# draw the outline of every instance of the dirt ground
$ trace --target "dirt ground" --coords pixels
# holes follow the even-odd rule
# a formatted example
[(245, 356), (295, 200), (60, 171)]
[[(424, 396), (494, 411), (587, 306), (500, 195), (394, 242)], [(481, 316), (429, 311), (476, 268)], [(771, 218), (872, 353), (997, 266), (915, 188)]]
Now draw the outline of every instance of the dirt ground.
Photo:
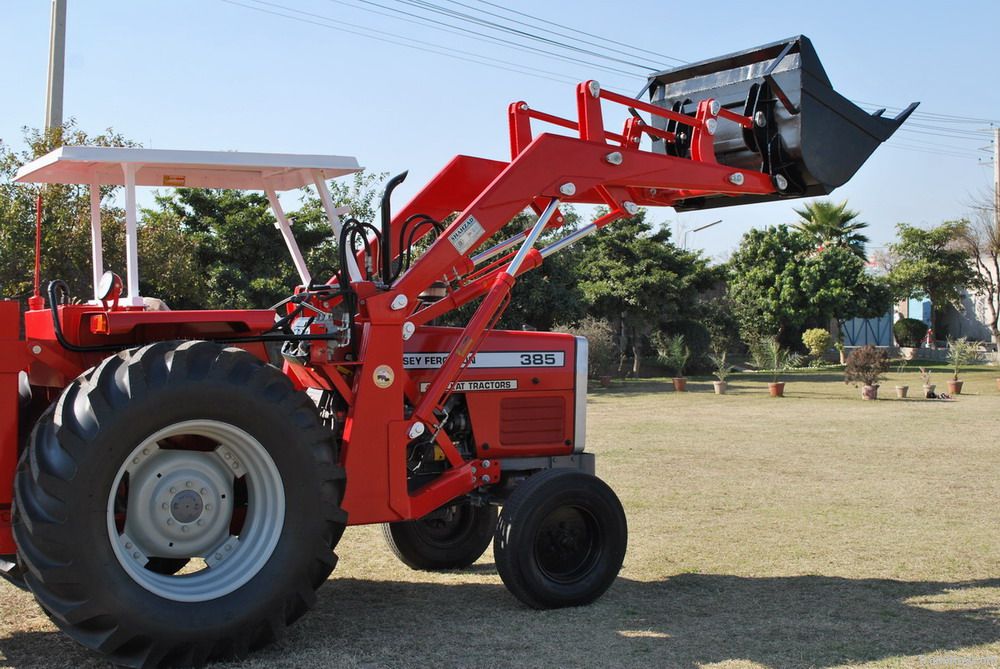
[[(340, 564), (320, 593), (317, 607), (292, 628), (284, 642), (240, 662), (215, 667), (440, 667), (1000, 667), (1000, 399), (993, 369), (966, 373), (966, 391), (954, 401), (900, 400), (860, 401), (856, 387), (844, 385), (836, 373), (800, 372), (789, 376), (785, 399), (769, 399), (762, 379), (746, 376), (733, 378), (731, 394), (715, 397), (707, 380), (692, 380), (689, 393), (673, 393), (661, 381), (631, 382), (590, 393), (589, 449), (598, 454), (598, 472), (620, 495), (628, 515), (631, 542), (619, 580), (603, 598), (589, 607), (543, 612), (529, 610), (507, 593), (494, 569), (490, 550), (470, 570), (439, 574), (415, 572), (397, 562), (383, 544), (378, 528), (350, 528), (338, 548)], [(0, 665), (11, 667), (101, 667), (107, 664), (59, 634), (27, 594), (0, 582)], [(893, 396), (893, 379), (882, 385), (882, 397)], [(911, 391), (921, 383), (912, 371), (906, 375)]]

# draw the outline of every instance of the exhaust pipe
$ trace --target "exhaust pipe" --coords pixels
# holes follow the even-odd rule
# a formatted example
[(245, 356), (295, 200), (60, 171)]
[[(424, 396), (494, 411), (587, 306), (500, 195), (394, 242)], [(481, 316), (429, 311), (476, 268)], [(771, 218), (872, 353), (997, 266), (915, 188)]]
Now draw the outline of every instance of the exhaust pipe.
[[(871, 115), (835, 91), (808, 37), (801, 36), (649, 75), (647, 86), (652, 103), (693, 117), (699, 100), (715, 99), (722, 107), (755, 120), (752, 128), (747, 129), (732, 123), (720, 123), (713, 141), (718, 162), (735, 168), (759, 170), (773, 176), (779, 193), (766, 195), (692, 197), (675, 203), (679, 212), (784, 199), (827, 195), (850, 179), (877, 147), (894, 133), (919, 105), (914, 102), (894, 118), (882, 117), (883, 109)], [(679, 122), (653, 116), (654, 126), (677, 134), (676, 141), (654, 140), (654, 150), (671, 155), (689, 157), (691, 128)]]

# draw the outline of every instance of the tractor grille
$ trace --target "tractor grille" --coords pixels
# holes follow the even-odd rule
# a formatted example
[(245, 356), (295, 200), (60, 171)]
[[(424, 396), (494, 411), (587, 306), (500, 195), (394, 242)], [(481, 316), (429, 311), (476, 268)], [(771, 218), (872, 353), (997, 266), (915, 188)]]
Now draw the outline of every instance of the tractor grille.
[(565, 398), (557, 396), (522, 398), (507, 398), (502, 400), (500, 410), (500, 444), (509, 446), (562, 442), (566, 436), (566, 403)]

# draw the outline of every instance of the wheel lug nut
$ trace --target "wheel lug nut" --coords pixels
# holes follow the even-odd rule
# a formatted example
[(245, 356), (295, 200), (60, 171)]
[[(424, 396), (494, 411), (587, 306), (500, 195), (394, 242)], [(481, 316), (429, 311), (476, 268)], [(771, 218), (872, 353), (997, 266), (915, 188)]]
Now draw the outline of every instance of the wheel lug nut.
[(176, 488), (174, 487), (170, 487), (169, 490), (170, 493), (172, 494), (176, 493)]
[(204, 521), (203, 519), (199, 519), (197, 522), (198, 527), (199, 526), (203, 526), (204, 525)]
[(216, 559), (220, 559), (222, 558), (222, 554), (220, 553), (216, 553), (215, 556)]
[(181, 526), (181, 531), (185, 533), (188, 531), (188, 527), (186, 526)]
[(138, 457), (137, 457), (132, 460), (133, 464), (138, 464), (140, 460), (139, 459)]
[(188, 488), (192, 488), (193, 486), (193, 482), (191, 481), (186, 481), (185, 483), (185, 487)]
[(148, 448), (144, 448), (142, 451), (143, 456), (144, 455), (148, 455), (149, 454), (149, 450)]
[(174, 520), (172, 518), (168, 518), (166, 522), (168, 526), (169, 525), (173, 525), (174, 524)]
[(213, 507), (212, 506), (211, 504), (206, 504), (204, 508), (205, 508), (206, 511), (211, 511)]
[(168, 504), (165, 502), (161, 504), (161, 508), (164, 510), (167, 510), (168, 508)]
[(200, 491), (199, 491), (202, 496), (206, 496), (208, 494), (208, 490), (205, 488), (201, 488)]
[(125, 547), (126, 549), (130, 549), (132, 548), (132, 544), (128, 542), (126, 542)]

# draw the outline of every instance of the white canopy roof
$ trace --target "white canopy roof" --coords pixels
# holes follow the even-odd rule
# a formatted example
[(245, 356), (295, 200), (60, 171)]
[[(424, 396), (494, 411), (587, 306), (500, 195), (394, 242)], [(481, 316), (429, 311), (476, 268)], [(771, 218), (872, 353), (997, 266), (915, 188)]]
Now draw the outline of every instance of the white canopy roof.
[(225, 151), (201, 151), (79, 146), (66, 146), (57, 149), (21, 167), (14, 179), (19, 182), (79, 184), (126, 185), (122, 165), (129, 164), (136, 166), (135, 184), (139, 186), (213, 188), (284, 191), (314, 184), (317, 171), (323, 180), (361, 171), (355, 157), (291, 154), (249, 153)]

